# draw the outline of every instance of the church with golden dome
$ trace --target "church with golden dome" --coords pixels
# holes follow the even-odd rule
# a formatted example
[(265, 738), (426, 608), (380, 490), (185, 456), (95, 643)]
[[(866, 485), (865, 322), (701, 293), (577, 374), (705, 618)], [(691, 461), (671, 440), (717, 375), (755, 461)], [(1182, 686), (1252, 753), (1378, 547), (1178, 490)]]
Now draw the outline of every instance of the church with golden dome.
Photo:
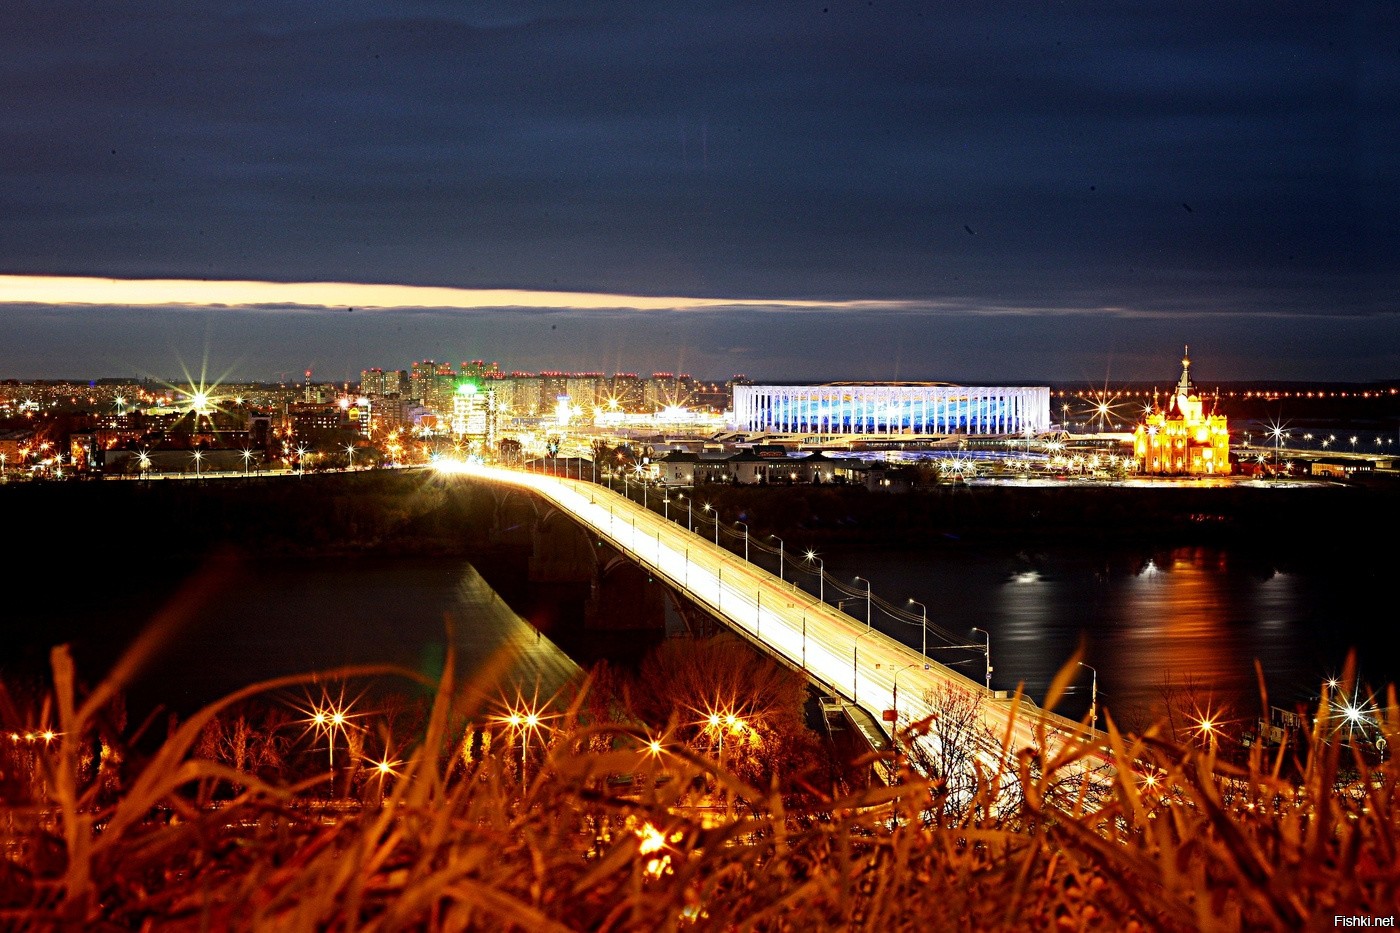
[(1153, 403), (1134, 432), (1134, 453), (1141, 473), (1164, 475), (1225, 475), (1231, 473), (1227, 417), (1215, 411), (1215, 400), (1211, 400), (1209, 413), (1205, 401), (1192, 386), (1189, 375), (1189, 346), (1183, 358), (1180, 381), (1163, 405), (1154, 391)]

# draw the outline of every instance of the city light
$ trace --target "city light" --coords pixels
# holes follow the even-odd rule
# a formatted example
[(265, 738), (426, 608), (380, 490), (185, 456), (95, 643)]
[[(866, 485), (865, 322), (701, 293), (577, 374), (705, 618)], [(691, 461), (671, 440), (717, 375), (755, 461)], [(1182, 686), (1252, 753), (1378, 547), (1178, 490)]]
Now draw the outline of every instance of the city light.
[(512, 734), (518, 738), (520, 743), (519, 766), (519, 779), (522, 785), (526, 783), (528, 750), (532, 739), (537, 739), (542, 735), (544, 724), (547, 718), (541, 706), (536, 702), (528, 701), (518, 696), (516, 701), (502, 714), (497, 717), (497, 721), (510, 727)]
[(301, 721), (318, 736), (324, 736), (327, 743), (328, 762), (330, 770), (334, 771), (336, 737), (348, 738), (348, 730), (353, 728), (351, 711), (352, 704), (346, 701), (343, 694), (337, 699), (332, 699), (327, 693), (323, 692), (319, 701), (310, 704), (302, 710), (307, 716)]

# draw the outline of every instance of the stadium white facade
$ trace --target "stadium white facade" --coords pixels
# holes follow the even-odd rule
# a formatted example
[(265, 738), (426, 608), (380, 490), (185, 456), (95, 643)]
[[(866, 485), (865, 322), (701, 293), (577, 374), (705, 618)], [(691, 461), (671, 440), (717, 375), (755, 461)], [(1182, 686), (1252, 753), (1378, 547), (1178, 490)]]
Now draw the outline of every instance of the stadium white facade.
[(733, 427), (737, 430), (773, 433), (810, 433), (826, 435), (1005, 435), (1043, 432), (1050, 428), (1050, 387), (979, 387), (924, 383), (834, 383), (822, 385), (735, 385), (733, 389)]

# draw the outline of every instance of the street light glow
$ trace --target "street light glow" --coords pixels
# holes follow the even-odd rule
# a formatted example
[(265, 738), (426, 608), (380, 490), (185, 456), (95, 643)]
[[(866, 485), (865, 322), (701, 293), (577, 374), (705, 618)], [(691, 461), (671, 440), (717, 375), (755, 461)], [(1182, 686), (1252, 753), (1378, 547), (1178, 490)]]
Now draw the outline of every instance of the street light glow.
[[(748, 563), (732, 562), (732, 556), (690, 539), (690, 532), (667, 522), (659, 510), (651, 512), (613, 492), (551, 476), (474, 464), (465, 472), (509, 485), (531, 488), (572, 515), (592, 531), (645, 562), (658, 575), (723, 613), (733, 627), (749, 633), (775, 651), (829, 684), (836, 685), (857, 704), (892, 695), (894, 672), (907, 669), (899, 678), (901, 713), (916, 722), (932, 713), (927, 692), (942, 683), (992, 698), (989, 638), (979, 629), (980, 643), (953, 647), (979, 649), (985, 656), (984, 678), (969, 679), (941, 664), (927, 662), (917, 646), (912, 649), (879, 630), (864, 626), (822, 601), (822, 593), (811, 594), (794, 587), (785, 599), (771, 600), (765, 588), (774, 585), (766, 571)], [(693, 710), (693, 730), (711, 745), (711, 752), (730, 752), (722, 746), (737, 739), (746, 744), (757, 734), (731, 697)], [(1012, 707), (989, 703), (985, 712), (1028, 743), (1034, 740), (1033, 725)], [(921, 625), (923, 640), (927, 640), (927, 607), (911, 599), (907, 623)], [(809, 570), (824, 576), (821, 558), (814, 548), (805, 552)], [(987, 767), (996, 767), (996, 749), (976, 753)]]

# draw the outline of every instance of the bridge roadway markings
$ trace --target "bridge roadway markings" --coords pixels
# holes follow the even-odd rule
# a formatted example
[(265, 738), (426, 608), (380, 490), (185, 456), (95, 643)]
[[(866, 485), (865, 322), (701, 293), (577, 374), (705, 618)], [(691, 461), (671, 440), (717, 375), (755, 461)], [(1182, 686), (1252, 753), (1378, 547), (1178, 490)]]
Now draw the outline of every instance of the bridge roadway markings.
[[(1037, 745), (1037, 723), (1044, 723), (1047, 736), (1057, 736), (1064, 742), (1089, 735), (1097, 749), (1107, 745), (1103, 732), (1089, 732), (1082, 723), (1039, 709), (1023, 696), (1014, 722), (1011, 702), (1002, 691), (989, 692), (983, 684), (928, 658), (879, 630), (871, 629), (799, 588), (603, 486), (546, 475), (474, 464), (460, 468), (465, 475), (533, 490), (657, 574), (681, 592), (712, 611), (722, 621), (788, 665), (803, 672), (867, 712), (889, 743), (894, 737), (879, 713), (894, 707), (905, 721), (918, 721), (937, 713), (937, 705), (924, 699), (950, 687), (981, 697), (984, 722), (999, 739), (1010, 731), (1010, 750)], [(980, 750), (985, 765), (996, 767), (1002, 752), (999, 746)], [(895, 678), (902, 673), (899, 689), (896, 699)]]

